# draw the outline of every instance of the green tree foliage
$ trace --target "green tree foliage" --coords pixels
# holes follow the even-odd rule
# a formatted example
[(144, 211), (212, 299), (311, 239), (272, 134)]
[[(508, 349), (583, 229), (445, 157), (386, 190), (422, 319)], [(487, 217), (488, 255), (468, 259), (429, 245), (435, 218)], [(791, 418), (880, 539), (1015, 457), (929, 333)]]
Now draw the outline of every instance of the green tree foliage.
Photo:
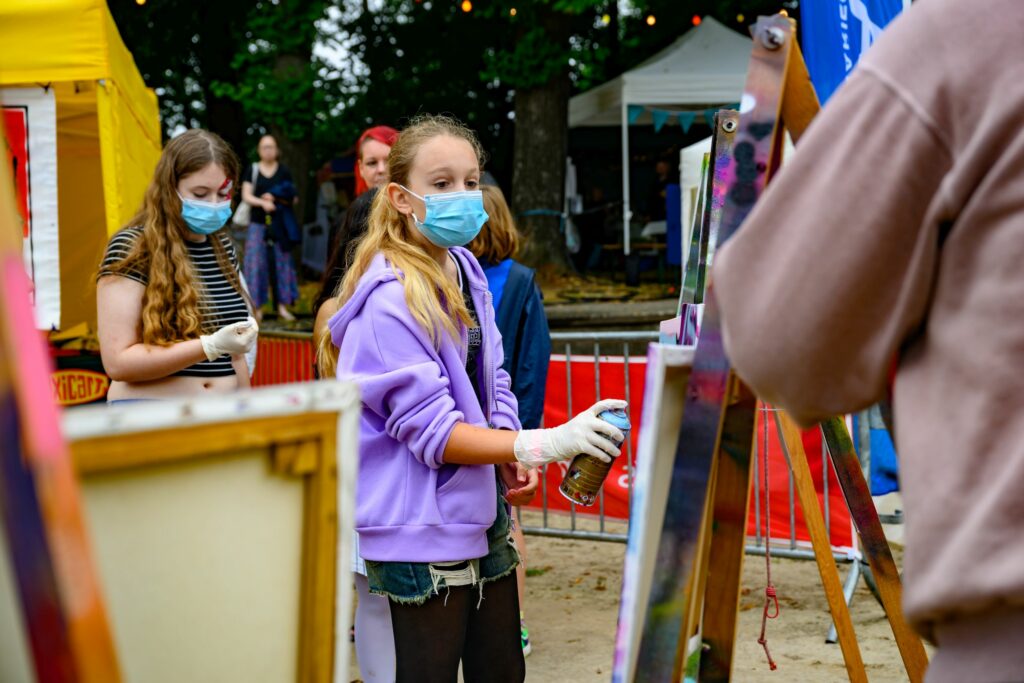
[(236, 78), (230, 66), (235, 55), (249, 40), (245, 28), (245, 18), (255, 3), (251, 0), (220, 0), (216, 2), (195, 3), (188, 0), (151, 0), (141, 7), (131, 2), (110, 2), (110, 8), (121, 35), (148, 85), (157, 91), (165, 135), (181, 127), (205, 126), (215, 130), (226, 138), (240, 153), (244, 145), (246, 129), (239, 104), (208, 91), (210, 82)]
[(319, 64), (312, 57), (313, 44), (318, 37), (317, 23), (323, 16), (328, 3), (324, 0), (265, 0), (257, 4), (244, 20), (246, 42), (237, 48), (231, 63), (234, 78), (212, 80), (207, 85), (214, 95), (231, 99), (241, 103), (249, 120), (268, 127), (273, 125), (293, 141), (311, 137), (315, 115)]
[[(377, 123), (398, 124), (419, 112), (449, 111), (477, 128), (497, 162), (509, 163), (514, 89), (535, 86), (564, 68), (575, 92), (595, 86), (665, 47), (691, 27), (692, 16), (710, 14), (741, 32), (756, 16), (796, 4), (791, 0), (631, 0), (619, 14), (619, 3), (606, 0), (477, 0), (469, 13), (462, 11), (459, 0), (310, 0), (218, 0), (212, 3), (189, 0), (150, 0), (143, 6), (120, 0), (109, 4), (117, 25), (147, 83), (158, 90), (165, 131), (200, 125), (211, 127), (232, 141), (241, 153), (251, 151), (255, 138), (273, 122), (293, 135), (310, 135), (319, 160), (344, 151), (364, 127)], [(275, 68), (275, 59), (280, 55), (308, 55), (308, 67)], [(309, 49), (314, 41), (333, 49), (343, 62), (337, 68)], [(568, 24), (564, 40), (550, 40), (554, 15)], [(324, 8), (335, 10), (336, 20), (325, 19)], [(652, 27), (645, 20), (652, 13), (657, 19)]]
[(379, 123), (400, 127), (418, 113), (449, 113), (464, 121), (478, 132), (491, 157), (490, 166), (500, 174), (509, 161), (508, 146), (512, 127), (510, 86), (494, 78), (482, 78), (485, 54), (501, 36), (502, 22), (475, 12), (464, 13), (455, 0), (384, 0), (371, 9), (352, 1), (342, 3), (337, 33), (322, 37), (328, 45), (345, 49), (352, 58), (337, 76), (344, 89), (343, 105), (332, 117), (333, 125), (346, 133), (350, 145), (362, 129)]
[(221, 0), (196, 3), (189, 0), (153, 0), (142, 6), (120, 1), (111, 5), (119, 30), (149, 85), (157, 90), (166, 134), (182, 127), (204, 126), (226, 138), (243, 160), (254, 158), (255, 142), (262, 133), (271, 132), (278, 138), (283, 160), (291, 166), (301, 196), (306, 196), (318, 110), (326, 106), (328, 90), (319, 79), (320, 65), (313, 55), (313, 45), (318, 37), (318, 24), (330, 0)]
[[(296, 175), (348, 150), (364, 127), (382, 123), (400, 127), (418, 113), (447, 112), (465, 121), (478, 132), (491, 157), (488, 167), (508, 189), (517, 165), (520, 179), (536, 174), (526, 207), (560, 210), (561, 184), (558, 167), (567, 139), (564, 111), (569, 95), (602, 83), (666, 47), (692, 27), (692, 17), (709, 15), (742, 32), (757, 16), (788, 6), (792, 14), (797, 0), (471, 0), (467, 12), (459, 0), (150, 0), (143, 6), (121, 0), (109, 3), (121, 33), (149, 85), (158, 91), (165, 131), (199, 125), (225, 136), (243, 158), (252, 158), (257, 137), (267, 131), (284, 138), (282, 148)], [(513, 160), (515, 148), (523, 159)]]

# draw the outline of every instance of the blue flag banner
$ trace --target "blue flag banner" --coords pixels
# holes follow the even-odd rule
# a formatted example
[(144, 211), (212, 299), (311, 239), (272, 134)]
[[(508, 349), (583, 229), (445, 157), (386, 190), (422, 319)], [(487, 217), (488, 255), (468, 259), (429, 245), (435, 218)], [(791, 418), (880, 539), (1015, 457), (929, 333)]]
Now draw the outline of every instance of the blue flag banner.
[(668, 120), (671, 112), (657, 109), (652, 109), (651, 111), (655, 132), (660, 132), (661, 129)]
[(696, 118), (696, 112), (680, 112), (678, 115), (679, 122), (684, 133), (688, 133)]
[(640, 116), (644, 111), (644, 107), (636, 105), (629, 105), (627, 114), (629, 125), (636, 123)]
[(864, 52), (875, 42), (885, 27), (902, 11), (910, 5), (910, 0), (815, 0), (800, 4), (802, 39), (802, 49), (817, 95), (823, 105), (851, 72)]

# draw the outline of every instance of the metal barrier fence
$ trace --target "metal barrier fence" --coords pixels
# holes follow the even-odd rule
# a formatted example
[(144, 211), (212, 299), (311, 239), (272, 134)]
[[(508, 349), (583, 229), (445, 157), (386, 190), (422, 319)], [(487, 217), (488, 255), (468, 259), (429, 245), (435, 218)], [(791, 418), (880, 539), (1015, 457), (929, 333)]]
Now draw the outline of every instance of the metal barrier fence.
[[(518, 510), (523, 533), (539, 536), (617, 542), (627, 542), (628, 520), (610, 519), (605, 514), (605, 490), (600, 491), (596, 513), (580, 513), (575, 504), (570, 504), (567, 516), (552, 510), (551, 497), (560, 495), (547, 476), (549, 465), (544, 467), (541, 479), (539, 511), (535, 506)], [(563, 353), (567, 359), (588, 356), (593, 358), (595, 396), (602, 396), (601, 385), (602, 355), (609, 352), (623, 359), (625, 381), (625, 399), (631, 403), (635, 397), (631, 395), (629, 368), (639, 354), (645, 359), (647, 343), (658, 339), (657, 332), (556, 332), (551, 334), (553, 352)], [(772, 537), (771, 551), (774, 556), (798, 559), (814, 559), (813, 551), (796, 538), (796, 498), (792, 470), (789, 466), (787, 480), (787, 509), (782, 513), (788, 515), (789, 538)], [(745, 547), (747, 554), (765, 555), (767, 540), (762, 533), (762, 516), (763, 504), (760, 487), (755, 485), (752, 489), (756, 532)], [(823, 511), (827, 530), (831, 538), (830, 476), (823, 476)], [(574, 415), (572, 402), (573, 382), (572, 363), (567, 362), (565, 376), (568, 415)], [(627, 440), (625, 458), (630, 490), (635, 460), (631, 441)], [(832, 466), (824, 441), (820, 453), (823, 474), (830, 472)], [(755, 482), (760, 480), (763, 466), (759, 451), (754, 452)], [(847, 562), (858, 558), (858, 553), (834, 551), (837, 560)], [(770, 422), (771, 408), (762, 408), (766, 427)], [(851, 591), (857, 583), (852, 571), (848, 585)], [(755, 438), (755, 448), (762, 447)], [(566, 524), (559, 524), (557, 520), (566, 520)], [(784, 450), (788, 465), (789, 454)], [(610, 530), (613, 525), (622, 528)]]
[[(650, 331), (598, 332), (551, 332), (552, 351), (566, 356), (565, 387), (567, 400), (566, 415), (575, 415), (572, 401), (573, 389), (572, 357), (589, 356), (593, 358), (595, 396), (601, 397), (601, 356), (610, 353), (623, 358), (624, 385), (622, 398), (633, 404), (630, 382), (630, 366), (636, 356), (631, 353), (639, 350), (639, 357), (645, 360), (647, 343), (658, 340), (658, 333)], [(545, 465), (542, 471), (540, 493), (540, 511), (535, 513), (533, 508), (528, 508), (527, 521), (523, 520), (522, 508), (518, 509), (520, 524), (525, 534), (554, 537), (621, 542), (626, 542), (626, 532), (610, 531), (605, 511), (605, 488), (599, 492), (597, 518), (587, 512), (587, 526), (596, 528), (582, 528), (575, 504), (569, 503), (568, 528), (552, 525), (551, 494), (558, 496), (557, 488), (550, 485), (548, 474), (549, 465)], [(625, 442), (626, 472), (628, 477), (627, 502), (632, 485), (632, 478), (635, 462), (631, 438)], [(540, 525), (529, 524), (532, 514), (540, 514)], [(615, 524), (619, 526), (629, 523), (617, 519)]]

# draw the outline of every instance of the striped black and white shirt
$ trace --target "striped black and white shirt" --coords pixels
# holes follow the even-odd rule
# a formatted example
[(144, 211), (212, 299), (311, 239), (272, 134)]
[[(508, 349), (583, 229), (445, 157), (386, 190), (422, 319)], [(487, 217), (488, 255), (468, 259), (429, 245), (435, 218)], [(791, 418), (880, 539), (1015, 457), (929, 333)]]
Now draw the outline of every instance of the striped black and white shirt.
[[(215, 330), (226, 325), (245, 320), (250, 314), (244, 298), (231, 284), (218, 264), (211, 240), (219, 239), (224, 246), (230, 262), (237, 272), (239, 266), (236, 254), (228, 236), (219, 231), (201, 243), (185, 241), (197, 280), (198, 306), (204, 329)], [(121, 230), (110, 239), (99, 272), (100, 277), (107, 275), (119, 275), (146, 285), (148, 281), (148, 274), (133, 270), (114, 273), (110, 268), (124, 259), (129, 253), (142, 232), (141, 227), (132, 227)], [(230, 356), (224, 355), (213, 361), (205, 360), (174, 373), (175, 376), (210, 377), (235, 375)]]

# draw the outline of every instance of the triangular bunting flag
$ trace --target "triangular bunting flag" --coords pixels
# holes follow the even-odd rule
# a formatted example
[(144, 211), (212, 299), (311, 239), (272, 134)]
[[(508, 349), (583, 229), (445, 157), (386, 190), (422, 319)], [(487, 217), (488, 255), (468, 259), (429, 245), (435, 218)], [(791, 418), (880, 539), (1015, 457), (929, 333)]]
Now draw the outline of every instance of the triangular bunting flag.
[(670, 112), (662, 110), (654, 109), (652, 111), (652, 116), (655, 132), (660, 132), (661, 129), (668, 120), (670, 115)]
[(709, 127), (714, 128), (714, 117), (717, 110), (715, 109), (708, 109), (704, 111), (704, 117), (706, 122)]
[(644, 111), (644, 107), (636, 105), (629, 105), (627, 114), (629, 125), (635, 124), (638, 119), (643, 112)]
[(678, 115), (679, 122), (684, 134), (687, 133), (697, 117), (695, 112), (680, 112)]

